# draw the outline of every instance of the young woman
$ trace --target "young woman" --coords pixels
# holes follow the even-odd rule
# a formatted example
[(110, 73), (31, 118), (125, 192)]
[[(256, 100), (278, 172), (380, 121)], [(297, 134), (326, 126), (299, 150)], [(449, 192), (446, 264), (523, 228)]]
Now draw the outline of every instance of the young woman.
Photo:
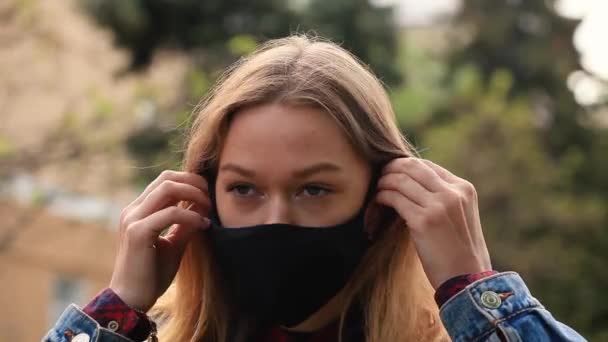
[(273, 41), (231, 67), (199, 109), (188, 140), (182, 172), (165, 171), (122, 212), (119, 248), (111, 283), (83, 309), (71, 304), (43, 340), (48, 341), (141, 341), (147, 338), (163, 341), (447, 341), (584, 341), (580, 335), (554, 319), (529, 292), (521, 278), (514, 272), (497, 273), (492, 268), (481, 228), (475, 189), (471, 184), (430, 161), (421, 159), (400, 133), (387, 94), (376, 77), (345, 50), (332, 43), (299, 35)]

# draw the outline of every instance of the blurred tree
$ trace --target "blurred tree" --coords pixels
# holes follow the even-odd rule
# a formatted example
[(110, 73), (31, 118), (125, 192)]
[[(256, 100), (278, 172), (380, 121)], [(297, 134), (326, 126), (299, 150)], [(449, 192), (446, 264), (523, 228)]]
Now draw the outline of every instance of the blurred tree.
[[(427, 85), (446, 97), (438, 98), (410, 84), (392, 93), (399, 119), (419, 140), (423, 156), (436, 161), (476, 185), (479, 193), (482, 222), (496, 270), (512, 269), (522, 273), (533, 292), (560, 319), (572, 325), (592, 340), (608, 340), (608, 308), (600, 303), (608, 303), (608, 296), (603, 289), (608, 285), (608, 272), (600, 268), (608, 246), (608, 208), (606, 143), (608, 131), (588, 124), (586, 109), (577, 104), (566, 82), (568, 76), (579, 68), (578, 56), (572, 42), (576, 22), (562, 18), (554, 12), (551, 1), (495, 1), (465, 0), (461, 11), (450, 26), (447, 39), (452, 43), (446, 57), (447, 68), (442, 77), (426, 78)], [(412, 104), (411, 95), (422, 91), (421, 103)], [(433, 61), (421, 62), (421, 68), (432, 71)], [(419, 110), (412, 115), (407, 109)]]
[[(386, 84), (397, 84), (401, 80), (397, 65), (396, 24), (393, 19), (393, 8), (372, 6), (368, 0), (310, 1), (283, 1), (269, 0), (251, 1), (229, 0), (184, 0), (174, 1), (152, 0), (121, 1), (117, 0), (82, 0), (85, 8), (100, 24), (111, 29), (118, 44), (131, 52), (131, 72), (148, 66), (156, 50), (169, 48), (185, 51), (195, 60), (196, 65), (181, 90), (183, 102), (172, 108), (156, 108), (165, 119), (173, 119), (177, 126), (187, 127), (191, 108), (188, 104), (197, 103), (205, 94), (214, 78), (229, 64), (241, 56), (254, 50), (259, 42), (288, 35), (293, 32), (312, 31), (340, 43), (377, 71)], [(146, 127), (133, 132), (125, 142), (130, 152), (142, 165), (149, 166), (140, 173), (136, 183), (145, 185), (167, 166), (177, 167), (181, 157), (180, 145), (182, 136), (180, 130), (167, 131), (166, 127)]]
[(396, 85), (401, 82), (401, 75), (397, 66), (398, 51), (398, 41), (396, 33), (396, 25), (393, 13), (393, 7), (379, 7), (371, 5), (369, 0), (311, 0), (303, 15), (301, 27), (314, 30), (323, 35), (341, 44), (371, 66), (376, 74), (388, 85)]
[[(547, 152), (557, 159), (573, 154), (581, 154), (581, 163), (573, 173), (578, 191), (594, 191), (589, 185), (589, 174), (594, 168), (589, 158), (594, 140), (594, 135), (590, 129), (582, 124), (587, 113), (575, 100), (566, 82), (569, 75), (580, 68), (578, 54), (573, 45), (573, 33), (578, 22), (559, 16), (552, 6), (553, 1), (523, 1), (519, 0), (497, 1), (470, 0), (464, 2), (460, 14), (456, 19), (455, 25), (464, 29), (466, 42), (454, 49), (448, 59), (451, 70), (449, 74), (452, 78), (463, 65), (474, 65), (479, 68), (482, 81), (487, 82), (494, 72), (500, 69), (508, 70), (513, 80), (510, 96), (524, 95), (534, 108), (535, 125), (541, 128), (538, 133), (544, 136), (543, 142), (548, 148)], [(453, 110), (448, 106), (446, 115)], [(455, 35), (454, 41), (459, 41)]]
[(175, 1), (155, 0), (136, 0), (132, 1), (110, 0), (83, 0), (85, 7), (99, 23), (110, 28), (115, 35), (117, 44), (127, 48), (132, 53), (132, 68), (137, 69), (148, 65), (155, 51), (161, 47), (182, 49), (188, 51), (206, 51), (206, 57), (222, 56), (226, 51), (226, 42), (237, 35), (252, 35), (259, 39), (266, 39), (284, 35), (289, 33), (291, 23), (295, 23), (296, 13), (283, 2), (271, 0), (255, 1), (227, 0), (179, 0)]
[(312, 30), (339, 42), (375, 69), (387, 83), (394, 84), (400, 81), (400, 76), (395, 66), (397, 55), (396, 26), (393, 16), (393, 6), (380, 7), (371, 5), (369, 0), (350, 0), (328, 1), (319, 0), (301, 1), (285, 1), (267, 0), (253, 1), (231, 0), (187, 0), (169, 1), (163, 0), (131, 1), (109, 0), (83, 0), (85, 7), (99, 23), (110, 28), (114, 33), (118, 44), (130, 50), (132, 55), (132, 68), (136, 69), (147, 66), (155, 51), (162, 46), (200, 53), (213, 68), (222, 68), (229, 61), (224, 58), (229, 52), (242, 54), (250, 51), (240, 49), (243, 43), (251, 45), (242, 39), (234, 41), (234, 37), (250, 37), (258, 41), (286, 36), (295, 31)]

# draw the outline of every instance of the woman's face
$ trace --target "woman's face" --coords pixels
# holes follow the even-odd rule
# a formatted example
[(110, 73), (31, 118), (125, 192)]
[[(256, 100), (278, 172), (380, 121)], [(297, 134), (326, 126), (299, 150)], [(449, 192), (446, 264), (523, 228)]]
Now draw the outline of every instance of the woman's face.
[(371, 174), (369, 164), (356, 152), (338, 126), (328, 114), (313, 107), (284, 105), (276, 103), (249, 107), (238, 112), (233, 119), (220, 155), (219, 166), (215, 189), (217, 208), (222, 224), (227, 227), (241, 227), (261, 224), (284, 223), (307, 226), (330, 226), (344, 222), (355, 214), (363, 204)]

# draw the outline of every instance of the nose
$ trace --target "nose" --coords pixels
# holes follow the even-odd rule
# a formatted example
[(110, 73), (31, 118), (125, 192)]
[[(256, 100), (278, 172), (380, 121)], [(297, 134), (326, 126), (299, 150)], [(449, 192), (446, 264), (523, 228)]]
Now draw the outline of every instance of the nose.
[(293, 217), (290, 206), (289, 201), (281, 196), (275, 196), (268, 201), (265, 219), (264, 220), (264, 224), (273, 224), (280, 223), (293, 224)]

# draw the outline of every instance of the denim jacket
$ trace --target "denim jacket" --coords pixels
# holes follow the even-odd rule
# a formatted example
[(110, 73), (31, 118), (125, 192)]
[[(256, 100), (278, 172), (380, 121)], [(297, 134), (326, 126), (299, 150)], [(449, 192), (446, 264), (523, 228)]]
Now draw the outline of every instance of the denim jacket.
[[(569, 327), (557, 321), (529, 291), (521, 277), (516, 272), (503, 272), (474, 282), (443, 304), (440, 310), (441, 319), (452, 340), (456, 342), (465, 341), (585, 341), (587, 340)], [(75, 304), (71, 304), (63, 313), (54, 326), (43, 338), (42, 342), (128, 342), (132, 340), (115, 333), (107, 327), (102, 327)]]

